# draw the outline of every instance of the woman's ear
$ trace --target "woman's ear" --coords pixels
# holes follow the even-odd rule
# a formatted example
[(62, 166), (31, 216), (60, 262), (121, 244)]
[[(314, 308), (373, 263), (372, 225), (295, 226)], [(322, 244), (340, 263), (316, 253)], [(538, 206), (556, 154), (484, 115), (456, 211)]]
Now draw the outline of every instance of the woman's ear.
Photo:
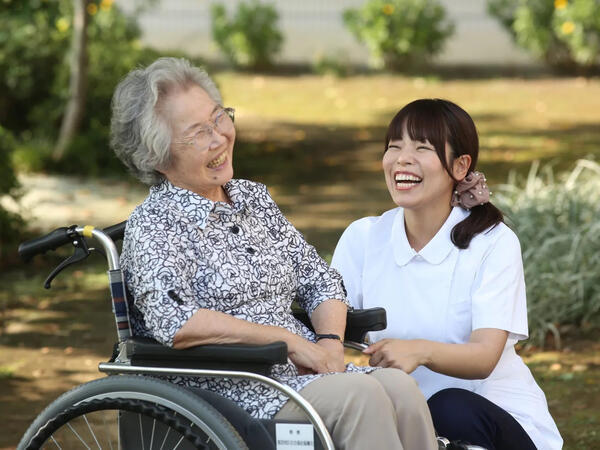
[(468, 171), (472, 161), (471, 156), (467, 154), (463, 154), (454, 159), (453, 164), (452, 170), (455, 179), (460, 180), (464, 179), (468, 173)]

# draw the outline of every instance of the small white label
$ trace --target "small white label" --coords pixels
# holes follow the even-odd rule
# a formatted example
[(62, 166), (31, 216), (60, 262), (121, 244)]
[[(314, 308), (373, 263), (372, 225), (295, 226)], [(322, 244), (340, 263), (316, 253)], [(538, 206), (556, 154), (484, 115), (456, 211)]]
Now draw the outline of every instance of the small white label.
[(276, 450), (314, 450), (314, 433), (312, 424), (277, 423), (276, 424)]

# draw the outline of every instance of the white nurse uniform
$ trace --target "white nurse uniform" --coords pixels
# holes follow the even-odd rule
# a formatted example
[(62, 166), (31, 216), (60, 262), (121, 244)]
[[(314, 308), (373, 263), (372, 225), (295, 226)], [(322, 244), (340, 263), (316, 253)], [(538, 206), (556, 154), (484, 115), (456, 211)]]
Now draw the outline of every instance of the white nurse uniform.
[(373, 342), (386, 338), (409, 339), (425, 339), (448, 343), (467, 343), (472, 331), (481, 328), (503, 329), (509, 332), (507, 343), (497, 365), (488, 378), (481, 380), (466, 380), (440, 374), (421, 366), (411, 374), (417, 381), (426, 398), (443, 389), (453, 387), (466, 389), (481, 395), (510, 413), (522, 426), (539, 449), (561, 449), (562, 439), (548, 409), (545, 397), (528, 368), (516, 353), (514, 343), (528, 336), (526, 297), (520, 245), (516, 235), (503, 223), (488, 231), (475, 236), (466, 250), (458, 249), (451, 241), (451, 229), (469, 215), (469, 211), (456, 206), (442, 227), (430, 242), (419, 252), (412, 249), (406, 237), (403, 208), (395, 208), (378, 217), (368, 217), (355, 221), (346, 229), (337, 245), (331, 265), (342, 274), (350, 302), (355, 308), (385, 307), (389, 323), (387, 329), (370, 334)]

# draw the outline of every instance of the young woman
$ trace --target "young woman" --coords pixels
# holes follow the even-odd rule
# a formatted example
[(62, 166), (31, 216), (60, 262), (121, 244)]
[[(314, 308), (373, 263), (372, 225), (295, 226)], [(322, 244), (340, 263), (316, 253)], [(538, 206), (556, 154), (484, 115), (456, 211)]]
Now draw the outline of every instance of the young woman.
[(414, 377), (427, 398), (437, 432), (452, 440), (461, 440), (491, 449), (557, 449), (562, 447), (562, 440), (548, 409), (545, 397), (514, 348), (516, 341), (527, 338), (527, 312), (521, 252), (518, 237), (504, 224), (501, 212), (489, 202), (489, 193), (484, 176), (475, 170), (479, 150), (477, 131), (471, 118), (463, 109), (446, 100), (425, 99), (412, 102), (399, 111), (390, 124), (386, 135), (383, 163), (386, 184), (396, 207), (378, 217), (367, 217), (354, 222), (344, 232), (334, 253), (332, 265), (342, 274), (351, 304), (362, 309), (382, 305), (387, 310), (388, 328), (371, 336), (374, 342), (367, 350), (371, 365), (400, 368)]

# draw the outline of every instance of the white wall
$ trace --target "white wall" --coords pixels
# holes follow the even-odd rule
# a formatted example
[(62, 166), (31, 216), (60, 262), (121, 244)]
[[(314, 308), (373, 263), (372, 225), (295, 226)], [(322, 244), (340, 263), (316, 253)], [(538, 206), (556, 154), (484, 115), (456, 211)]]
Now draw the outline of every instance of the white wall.
[[(354, 63), (367, 63), (369, 53), (343, 26), (341, 12), (348, 8), (358, 8), (364, 0), (277, 0), (269, 2), (276, 5), (280, 18), (280, 27), (284, 33), (285, 41), (279, 60), (285, 62), (311, 62), (323, 54), (346, 58)], [(443, 64), (456, 64), (533, 65), (535, 60), (514, 45), (510, 37), (493, 18), (486, 13), (486, 0), (441, 0), (455, 26), (455, 34), (448, 40), (446, 48), (436, 60)], [(210, 28), (210, 0), (162, 0), (155, 6), (142, 13), (138, 18), (143, 31), (143, 42), (160, 49), (179, 49), (191, 54), (219, 60), (220, 55), (211, 37)], [(123, 9), (130, 12), (141, 0), (118, 0)], [(227, 0), (222, 2), (232, 11), (241, 0)]]

